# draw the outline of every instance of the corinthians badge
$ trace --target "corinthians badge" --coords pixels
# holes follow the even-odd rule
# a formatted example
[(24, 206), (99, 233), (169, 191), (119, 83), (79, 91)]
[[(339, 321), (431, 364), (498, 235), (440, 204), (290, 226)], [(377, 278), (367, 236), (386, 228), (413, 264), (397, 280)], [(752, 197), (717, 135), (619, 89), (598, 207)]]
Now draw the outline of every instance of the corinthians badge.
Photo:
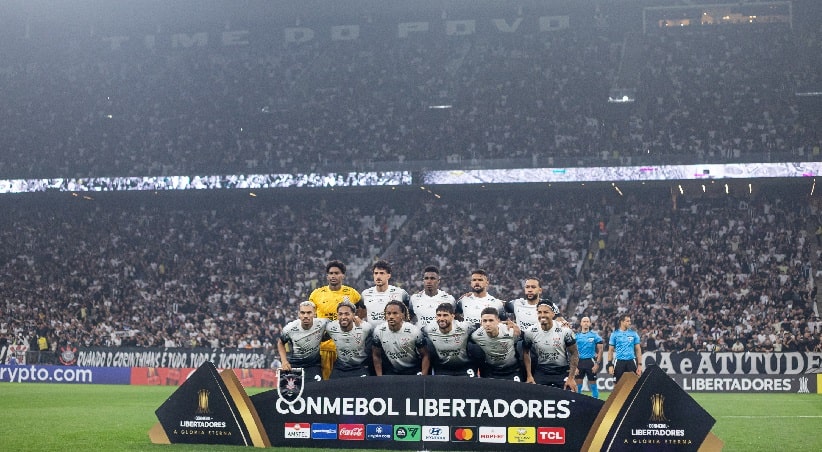
[(303, 391), (305, 374), (302, 368), (293, 368), (289, 371), (284, 370), (280, 368), (281, 369), (277, 369), (277, 376), (278, 382), (277, 391), (280, 399), (281, 399), (288, 404), (292, 404), (301, 397)]

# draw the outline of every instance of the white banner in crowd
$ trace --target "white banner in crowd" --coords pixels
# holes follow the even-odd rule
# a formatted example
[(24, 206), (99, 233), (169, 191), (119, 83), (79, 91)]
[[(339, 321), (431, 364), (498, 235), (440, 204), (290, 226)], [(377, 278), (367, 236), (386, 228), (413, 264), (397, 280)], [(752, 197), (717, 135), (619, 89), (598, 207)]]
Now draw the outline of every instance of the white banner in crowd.
[(755, 178), (785, 178), (814, 177), (822, 173), (822, 162), (784, 162), (775, 163), (719, 164), (638, 166), (550, 168), (495, 169), (479, 170), (445, 170), (424, 172), (423, 184), (465, 184), (512, 183), (609, 182), (684, 180), (742, 179)]
[(813, 177), (822, 174), (822, 162), (784, 162), (778, 163), (636, 166), (552, 168), (489, 169), (485, 170), (443, 170), (422, 172), (415, 182), (410, 171), (329, 173), (261, 174), (246, 174), (199, 176), (64, 178), (40, 179), (0, 179), (0, 194), (40, 193), (49, 192), (93, 192), (244, 189), (357, 187), (374, 186), (409, 186), (415, 183), (438, 185), (538, 183), (553, 182), (612, 182), (770, 178), (790, 178)]
[(320, 188), (411, 185), (411, 173), (402, 171), (389, 172), (310, 173), (278, 174), (247, 174), (200, 176), (171, 176), (72, 178), (28, 179), (0, 179), (0, 194), (20, 193), (70, 192), (162, 191), (177, 190), (244, 189), (289, 188)]

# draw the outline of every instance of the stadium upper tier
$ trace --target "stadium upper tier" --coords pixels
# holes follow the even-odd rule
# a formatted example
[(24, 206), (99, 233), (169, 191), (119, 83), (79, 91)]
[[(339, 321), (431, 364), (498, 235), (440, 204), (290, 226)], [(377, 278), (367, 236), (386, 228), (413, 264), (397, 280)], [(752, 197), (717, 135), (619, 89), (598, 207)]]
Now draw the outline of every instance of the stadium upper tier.
[[(154, 16), (141, 9), (102, 7), (100, 14), (59, 19), (19, 5), (0, 20), (0, 89), (5, 94), (0, 109), (0, 178), (190, 175), (329, 171), (558, 166), (808, 160), (820, 160), (821, 45), (813, 17), (820, 18), (818, 2), (794, 1), (789, 22), (662, 27), (643, 19), (642, 2), (526, 2), (467, 6), (455, 1), (450, 7), (384, 10), (356, 1), (348, 12), (314, 14), (271, 7), (266, 16), (228, 9), (218, 16), (219, 2), (202, 4), (199, 11), (187, 11), (182, 1)], [(608, 102), (614, 92), (626, 93), (625, 102)]]

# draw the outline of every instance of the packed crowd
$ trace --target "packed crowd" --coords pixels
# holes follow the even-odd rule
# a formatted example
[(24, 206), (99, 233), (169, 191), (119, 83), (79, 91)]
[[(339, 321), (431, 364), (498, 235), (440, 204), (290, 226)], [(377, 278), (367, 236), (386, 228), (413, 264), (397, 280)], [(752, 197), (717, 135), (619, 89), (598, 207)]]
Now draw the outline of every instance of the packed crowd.
[[(740, 26), (688, 27), (640, 35), (639, 30), (591, 26), (577, 20), (568, 28), (549, 32), (483, 33), (459, 37), (417, 36), (413, 39), (365, 39), (335, 42), (317, 40), (294, 45), (162, 50), (128, 49), (117, 51), (91, 46), (66, 52), (48, 47), (35, 52), (13, 40), (0, 45), (8, 56), (0, 65), (0, 86), (6, 95), (0, 110), (0, 129), (6, 158), (0, 161), (0, 178), (270, 173), (399, 165), (412, 162), (425, 166), (507, 159), (536, 165), (622, 162), (680, 163), (738, 161), (763, 159), (820, 159), (820, 116), (801, 107), (796, 92), (819, 89), (819, 42), (813, 29), (777, 24)], [(607, 104), (609, 89), (618, 83), (627, 54), (638, 54), (635, 104)]]
[(697, 155), (701, 160), (718, 158), (729, 161), (743, 159), (752, 154), (792, 155), (794, 159), (819, 158), (820, 137), (817, 131), (819, 116), (815, 109), (801, 108), (796, 93), (814, 91), (821, 81), (815, 67), (819, 67), (818, 42), (790, 33), (786, 23), (757, 27), (680, 28), (647, 35), (642, 43), (643, 64), (637, 98), (642, 103), (641, 114), (630, 115), (627, 126), (612, 131), (618, 145), (635, 151), (644, 149), (651, 154), (666, 154), (666, 161), (675, 161), (681, 155)]
[(323, 265), (332, 256), (366, 259), (375, 247), (385, 248), (402, 216), (383, 206), (367, 212), (338, 199), (332, 207), (314, 198), (311, 205), (300, 205), (298, 201), (261, 207), (259, 202), (246, 203), (233, 199), (224, 203), (210, 199), (208, 205), (182, 209), (144, 205), (130, 208), (92, 207), (70, 202), (47, 209), (9, 209), (2, 234), (3, 251), (1, 288), (3, 303), (2, 331), (11, 341), (26, 340), (34, 348), (38, 331), (47, 336), (52, 347), (64, 342), (85, 346), (246, 347), (256, 344), (273, 344), (280, 327), (293, 316), (293, 307), (324, 279)]
[(674, 211), (651, 209), (640, 203), (629, 205), (611, 225), (611, 238), (604, 256), (592, 265), (590, 276), (592, 287), (587, 298), (577, 305), (576, 312), (590, 314), (593, 319), (609, 319), (620, 313), (630, 313), (641, 332), (645, 350), (734, 351), (820, 351), (820, 323), (814, 309), (816, 290), (812, 273), (819, 254), (810, 233), (815, 228), (806, 221), (814, 216), (806, 200), (774, 197), (748, 202), (729, 198), (689, 203)]
[[(818, 28), (772, 24), (674, 28), (640, 34), (638, 29), (574, 20), (568, 28), (446, 37), (433, 33), (408, 39), (315, 40), (299, 44), (163, 49), (129, 48), (119, 51), (76, 43), (32, 48), (24, 39), (0, 39), (0, 91), (1, 178), (301, 172), (401, 166), (442, 168), (453, 162), (505, 160), (544, 166), (557, 162), (639, 163), (658, 156), (656, 163), (744, 161), (766, 152), (773, 161), (820, 159), (822, 116), (795, 93), (821, 91)], [(674, 209), (669, 194), (624, 197), (584, 190), (556, 193), (544, 188), (503, 191), (466, 190), (441, 197), (430, 194), (302, 194), (294, 197), (184, 194), (183, 199), (111, 198), (90, 201), (44, 196), (44, 202), (5, 200), (0, 237), (0, 340), (37, 346), (42, 336), (49, 351), (64, 343), (87, 346), (272, 348), (283, 325), (295, 317), (297, 305), (324, 281), (324, 264), (335, 257), (349, 264), (348, 283), (360, 290), (370, 286), (368, 266), (377, 256), (391, 261), (395, 270), (392, 282), (413, 293), (421, 290), (421, 269), (431, 264), (441, 267), (443, 288), (456, 296), (466, 291), (471, 270), (482, 268), (491, 276), (491, 294), (506, 300), (522, 296), (522, 279), (535, 275), (573, 323), (588, 315), (606, 338), (618, 313), (630, 313), (642, 336), (643, 350), (757, 351), (820, 350), (820, 323), (813, 310), (819, 244), (807, 233), (819, 211), (799, 194), (682, 199)], [(636, 103), (607, 104), (609, 89), (629, 77), (636, 70)]]
[(546, 202), (542, 196), (555, 196), (549, 191), (542, 192), (525, 190), (521, 193), (515, 191), (508, 197), (485, 196), (480, 193), (470, 194), (461, 202), (445, 202), (423, 201), (417, 212), (398, 233), (397, 244), (388, 255), (398, 270), (397, 278), (413, 291), (422, 290), (421, 269), (426, 265), (434, 265), (447, 270), (442, 272), (443, 283), (457, 294), (468, 290), (468, 279), (472, 270), (479, 268), (488, 271), (492, 286), (501, 288), (501, 298), (517, 298), (522, 296), (521, 280), (538, 270), (544, 287), (554, 299), (567, 298), (591, 239), (594, 225), (603, 218), (605, 211), (599, 200), (572, 197), (567, 200), (556, 199)]
[(458, 297), (467, 291), (471, 270), (483, 268), (490, 274), (490, 294), (505, 300), (522, 297), (522, 280), (531, 275), (541, 278), (545, 295), (555, 300), (572, 323), (587, 315), (605, 338), (622, 312), (632, 315), (646, 350), (751, 351), (820, 351), (820, 323), (813, 310), (814, 241), (807, 231), (816, 211), (794, 196), (754, 200), (698, 199), (671, 210), (669, 196), (637, 195), (625, 200), (600, 193), (592, 197), (583, 193), (546, 194), (543, 190), (489, 193), (467, 202), (459, 196), (431, 198), (422, 195), (385, 199), (368, 195), (281, 201), (233, 198), (185, 207), (150, 200), (130, 205), (72, 202), (37, 208), (29, 206), (10, 207), (2, 221), (2, 313), (0, 332), (12, 342), (28, 342), (33, 350), (39, 336), (47, 338), (50, 350), (67, 343), (80, 346), (194, 347), (271, 349), (283, 325), (296, 317), (297, 305), (324, 282), (324, 264), (334, 257), (351, 263), (346, 282), (361, 291), (371, 285), (369, 265), (377, 255), (393, 262), (392, 282), (414, 293), (421, 291), (422, 269), (429, 264), (441, 267), (442, 288)]

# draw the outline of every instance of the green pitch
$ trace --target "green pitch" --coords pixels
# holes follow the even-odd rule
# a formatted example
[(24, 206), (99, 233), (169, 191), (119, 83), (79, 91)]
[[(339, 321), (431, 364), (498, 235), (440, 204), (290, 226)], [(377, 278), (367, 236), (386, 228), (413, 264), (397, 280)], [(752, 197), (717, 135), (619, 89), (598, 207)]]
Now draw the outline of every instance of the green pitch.
[[(0, 383), (0, 451), (74, 451), (96, 450), (129, 451), (238, 451), (236, 446), (219, 446), (157, 445), (150, 443), (147, 431), (157, 421), (154, 412), (176, 388), (172, 387)], [(694, 398), (718, 421), (712, 432), (725, 442), (725, 451), (819, 451), (822, 440), (822, 395), (810, 394), (694, 394)], [(291, 448), (272, 448), (273, 451), (295, 450)], [(249, 388), (250, 394), (261, 391)]]

